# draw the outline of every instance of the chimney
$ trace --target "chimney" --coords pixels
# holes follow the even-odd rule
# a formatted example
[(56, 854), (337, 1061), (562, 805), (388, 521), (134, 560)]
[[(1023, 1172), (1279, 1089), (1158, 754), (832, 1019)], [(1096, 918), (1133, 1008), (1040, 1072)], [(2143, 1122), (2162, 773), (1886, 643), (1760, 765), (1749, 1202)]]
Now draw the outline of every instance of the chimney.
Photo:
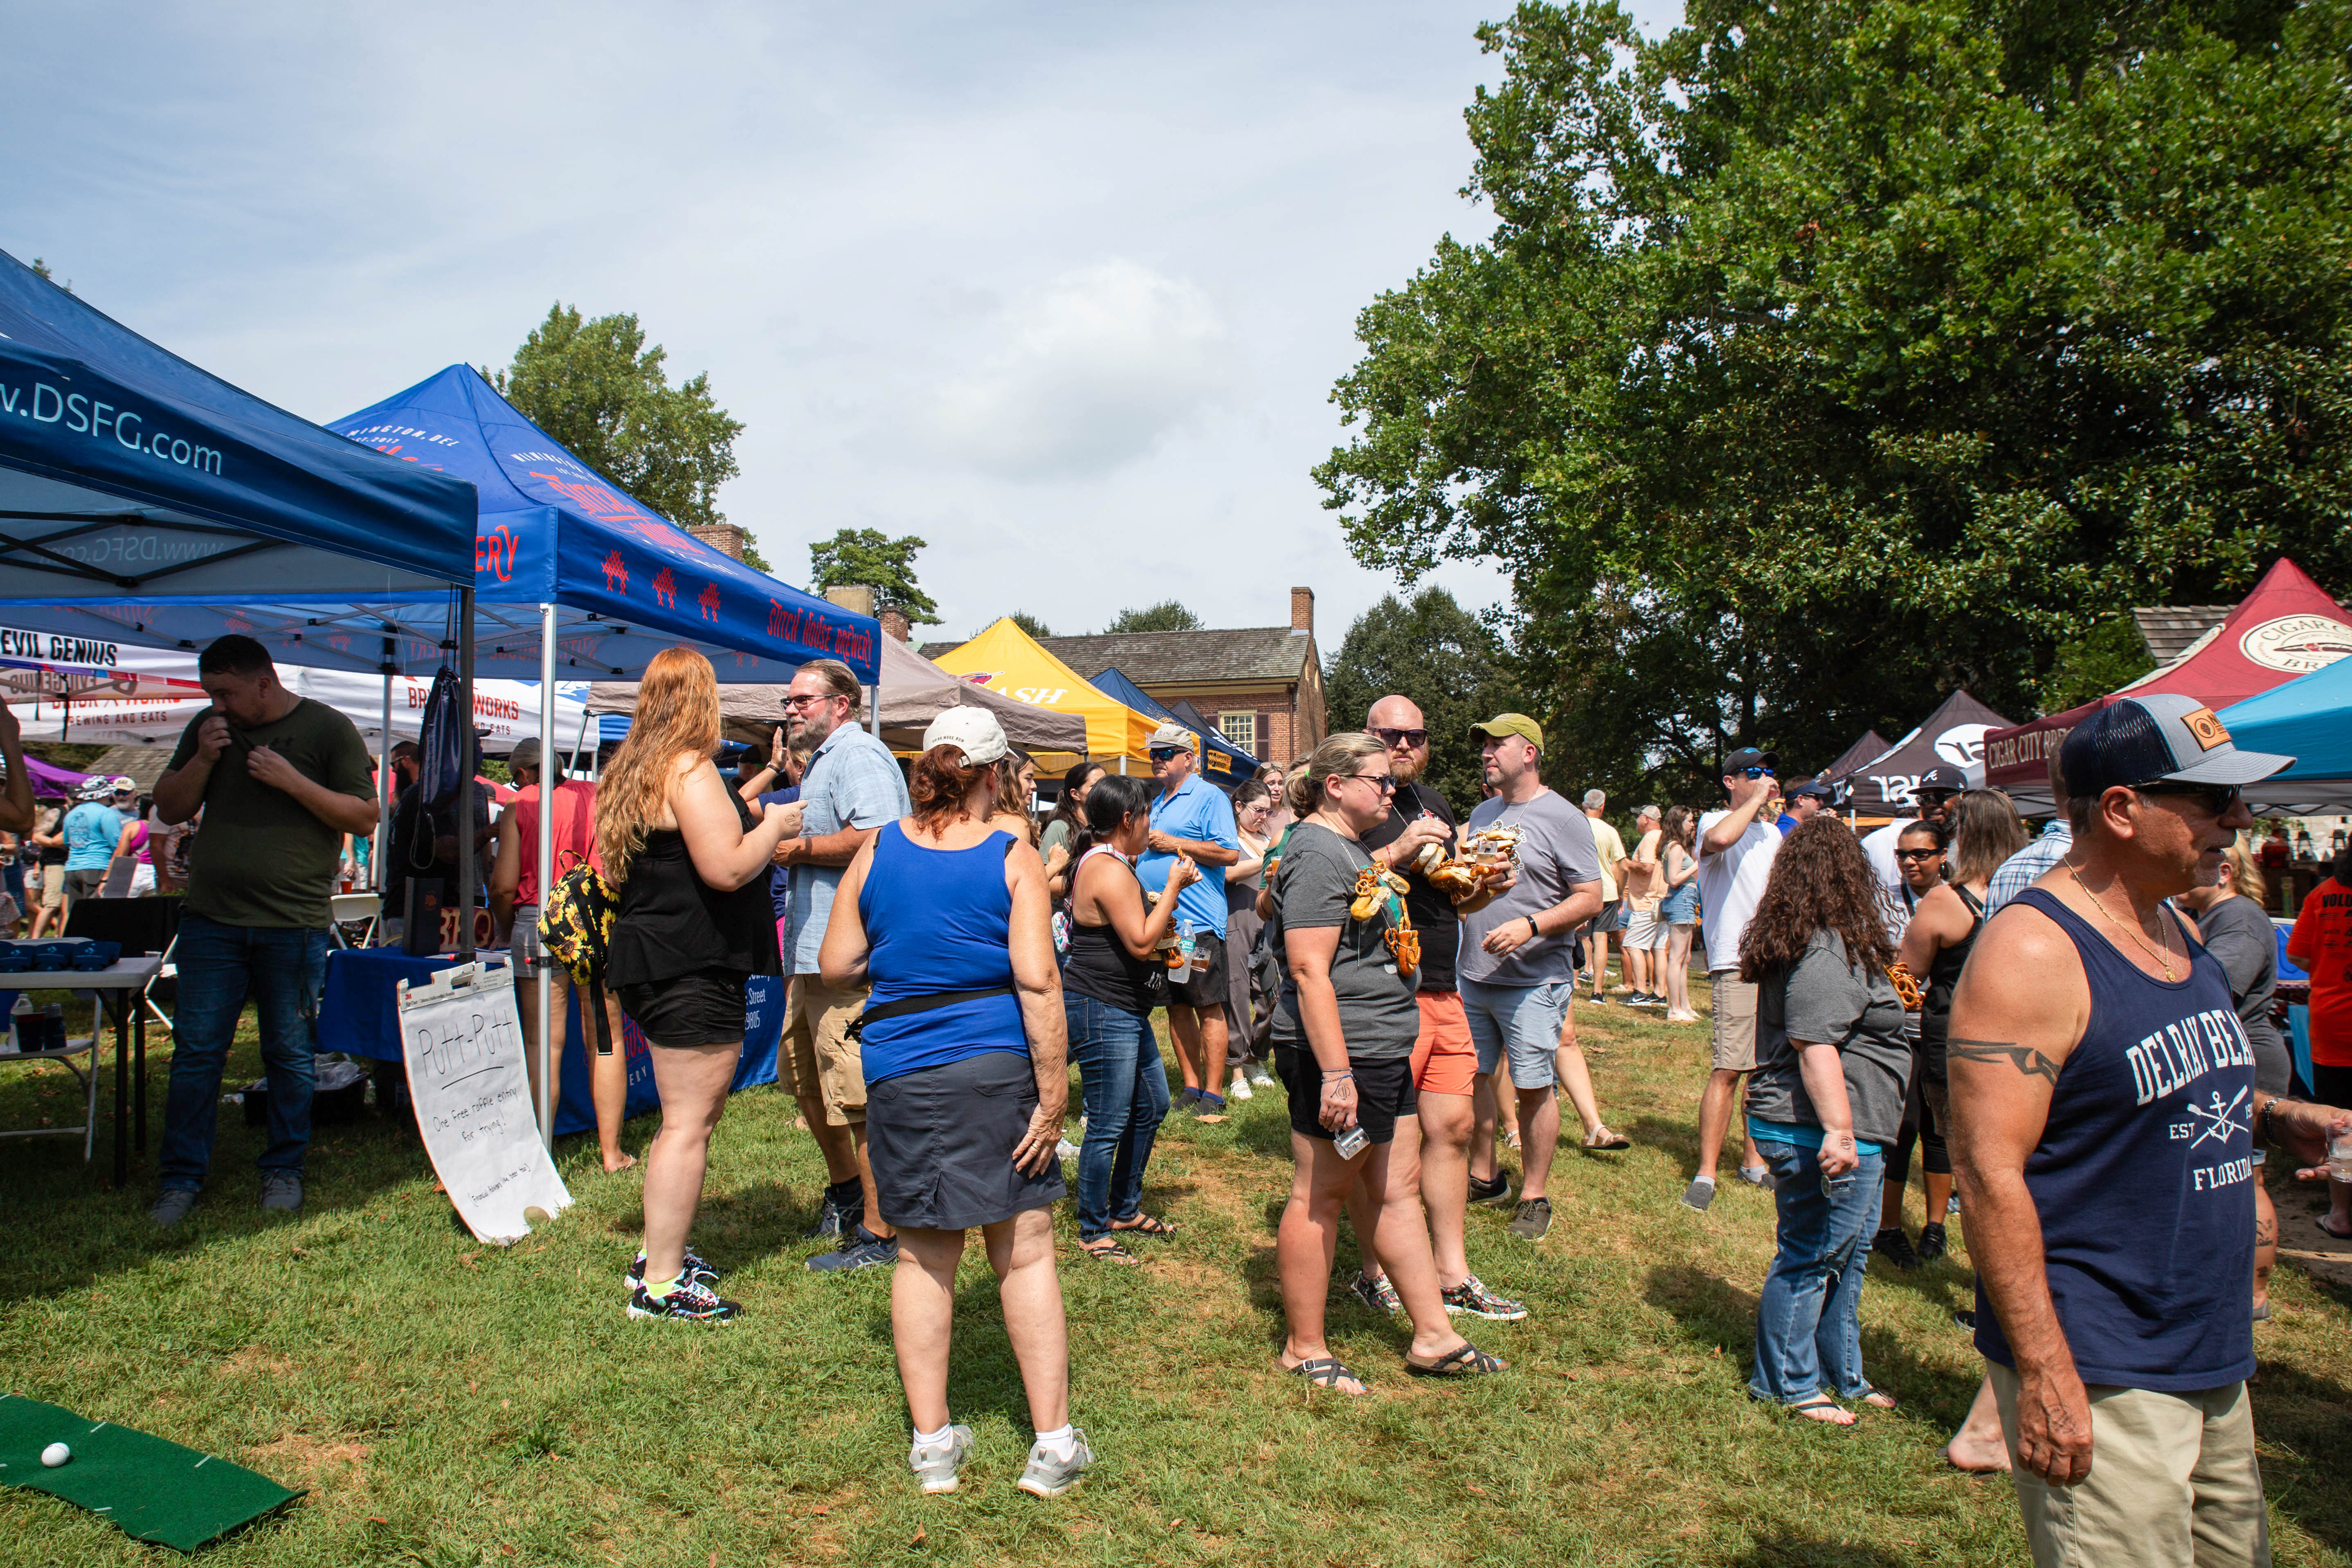
[(861, 584), (844, 584), (824, 589), (824, 595), (827, 600), (856, 615), (872, 616), (876, 614), (877, 589), (873, 586)]
[(1291, 629), (1296, 633), (1304, 633), (1311, 636), (1314, 628), (1314, 592), (1311, 587), (1295, 586), (1291, 589)]
[(733, 523), (723, 522), (689, 524), (687, 531), (698, 541), (739, 561), (743, 560), (745, 531)]
[(885, 634), (903, 644), (909, 642), (911, 627), (909, 620), (904, 612), (895, 607), (884, 609), (879, 618), (881, 628)]

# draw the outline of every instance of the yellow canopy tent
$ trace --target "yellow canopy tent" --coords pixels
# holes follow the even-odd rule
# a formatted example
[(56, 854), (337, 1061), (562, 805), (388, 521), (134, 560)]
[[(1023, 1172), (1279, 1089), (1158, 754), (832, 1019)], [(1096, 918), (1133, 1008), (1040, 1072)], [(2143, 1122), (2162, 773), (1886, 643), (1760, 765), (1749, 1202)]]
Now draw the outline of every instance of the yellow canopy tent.
[(1157, 721), (1104, 695), (1076, 674), (1007, 617), (999, 620), (975, 638), (932, 661), (940, 668), (1014, 700), (1083, 717), (1087, 729), (1088, 758), (1116, 772), (1149, 774), (1148, 742)]

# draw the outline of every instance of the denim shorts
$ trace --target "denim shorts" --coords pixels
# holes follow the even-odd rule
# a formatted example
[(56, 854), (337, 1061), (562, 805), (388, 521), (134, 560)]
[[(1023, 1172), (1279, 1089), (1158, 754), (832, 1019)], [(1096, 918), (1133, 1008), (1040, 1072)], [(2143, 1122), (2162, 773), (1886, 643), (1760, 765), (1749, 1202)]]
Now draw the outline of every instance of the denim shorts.
[(1555, 1054), (1572, 995), (1571, 984), (1564, 979), (1529, 986), (1499, 985), (1461, 978), (1458, 983), (1465, 1020), (1477, 1049), (1480, 1073), (1491, 1073), (1507, 1057), (1512, 1084), (1521, 1089), (1538, 1089), (1555, 1084)]

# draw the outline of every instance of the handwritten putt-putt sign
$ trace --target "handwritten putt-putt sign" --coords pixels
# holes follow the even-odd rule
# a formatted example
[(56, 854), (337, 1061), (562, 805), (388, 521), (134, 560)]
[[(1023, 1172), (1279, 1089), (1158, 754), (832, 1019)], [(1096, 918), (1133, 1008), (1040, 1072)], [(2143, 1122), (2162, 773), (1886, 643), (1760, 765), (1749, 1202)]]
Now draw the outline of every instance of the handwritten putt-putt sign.
[(399, 986), (398, 1010), (412, 1101), (426, 1152), (461, 1218), (480, 1240), (506, 1244), (530, 1234), (530, 1217), (544, 1219), (572, 1202), (541, 1139), (533, 1115), (521, 1029), (507, 968), (474, 963), (435, 972), (425, 984)]

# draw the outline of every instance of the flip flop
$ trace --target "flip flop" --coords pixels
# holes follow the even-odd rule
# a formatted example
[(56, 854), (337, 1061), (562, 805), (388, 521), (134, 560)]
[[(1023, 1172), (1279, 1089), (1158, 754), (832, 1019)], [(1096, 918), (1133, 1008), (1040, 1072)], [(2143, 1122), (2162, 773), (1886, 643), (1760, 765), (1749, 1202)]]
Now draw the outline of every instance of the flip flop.
[(2319, 1229), (2330, 1237), (2339, 1240), (2352, 1240), (2352, 1228), (2341, 1231), (2336, 1229), (2327, 1222), (2332, 1218), (2332, 1215), (2324, 1215), (2315, 1218), (2315, 1223)]
[(1445, 1378), (1491, 1375), (1507, 1370), (1507, 1363), (1477, 1349), (1466, 1342), (1462, 1346), (1433, 1363), (1424, 1363), (1407, 1358), (1406, 1368), (1409, 1373), (1415, 1376)]
[(1632, 1141), (1604, 1127), (1598, 1137), (1588, 1137), (1582, 1145), (1586, 1150), (1596, 1152), (1611, 1152), (1626, 1150), (1632, 1147)]
[(1841, 1427), (1852, 1427), (1858, 1418), (1851, 1412), (1845, 1410), (1826, 1394), (1803, 1402), (1784, 1406), (1787, 1411), (1821, 1425)]
[(1164, 1238), (1175, 1235), (1178, 1228), (1155, 1216), (1139, 1214), (1132, 1224), (1123, 1224), (1114, 1221), (1110, 1228), (1115, 1232)]
[(1102, 1263), (1121, 1267), (1139, 1267), (1141, 1260), (1121, 1244), (1114, 1240), (1103, 1245), (1103, 1238), (1097, 1237), (1093, 1242), (1080, 1241), (1080, 1249), (1089, 1258)]
[(1282, 1367), (1286, 1373), (1303, 1378), (1313, 1387), (1339, 1390), (1341, 1380), (1352, 1381), (1368, 1389), (1363, 1379), (1335, 1357), (1308, 1359), (1294, 1366)]

